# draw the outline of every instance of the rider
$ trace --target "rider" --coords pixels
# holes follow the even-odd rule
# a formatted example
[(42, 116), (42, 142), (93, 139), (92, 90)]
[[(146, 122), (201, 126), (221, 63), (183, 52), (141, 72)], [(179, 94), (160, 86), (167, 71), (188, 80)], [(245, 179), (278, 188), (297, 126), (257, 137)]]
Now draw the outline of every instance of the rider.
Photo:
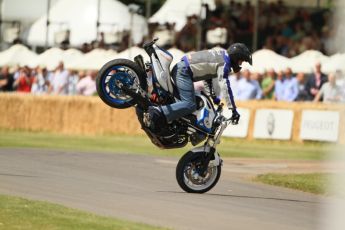
[(222, 89), (228, 108), (232, 110), (232, 115), (231, 119), (235, 125), (239, 122), (240, 115), (237, 111), (228, 76), (231, 70), (236, 73), (240, 71), (241, 69), (242, 62), (245, 61), (252, 65), (252, 58), (251, 53), (247, 47), (242, 43), (234, 43), (226, 50), (207, 50), (195, 52), (185, 55), (179, 63), (177, 63), (176, 78), (176, 82), (175, 82), (180, 98), (180, 100), (175, 103), (158, 107), (156, 106), (150, 106), (148, 109), (149, 118), (153, 127), (165, 124), (184, 116), (192, 113), (197, 109), (193, 82), (205, 80), (208, 80), (212, 82), (212, 87), (216, 94), (219, 95)]

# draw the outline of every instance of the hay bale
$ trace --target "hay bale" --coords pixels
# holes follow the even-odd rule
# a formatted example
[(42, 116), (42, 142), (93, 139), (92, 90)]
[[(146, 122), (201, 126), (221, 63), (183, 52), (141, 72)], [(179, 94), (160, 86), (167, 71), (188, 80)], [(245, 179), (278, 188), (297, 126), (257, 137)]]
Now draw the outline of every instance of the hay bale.
[[(0, 128), (11, 130), (43, 131), (67, 134), (96, 135), (101, 134), (143, 134), (135, 113), (134, 108), (120, 110), (111, 108), (103, 103), (98, 97), (72, 96), (38, 96), (27, 94), (20, 94), (14, 93), (10, 94), (2, 93), (0, 96)], [(267, 100), (258, 101), (240, 101), (237, 103), (238, 107), (250, 109), (251, 115), (247, 139), (252, 141), (255, 116), (255, 111), (262, 108), (271, 109), (290, 109), (294, 111), (294, 117), (292, 135), (291, 140), (299, 142), (303, 141), (299, 137), (301, 122), (302, 109), (331, 110), (340, 112), (339, 143), (345, 144), (345, 105), (341, 104), (329, 104), (305, 102), (279, 102)]]

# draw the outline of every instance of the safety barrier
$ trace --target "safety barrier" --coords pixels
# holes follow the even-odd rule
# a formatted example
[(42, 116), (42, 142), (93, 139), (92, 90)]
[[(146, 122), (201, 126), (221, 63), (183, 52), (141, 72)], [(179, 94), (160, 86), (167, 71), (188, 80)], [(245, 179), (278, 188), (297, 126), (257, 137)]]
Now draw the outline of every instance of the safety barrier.
[[(143, 134), (136, 117), (134, 109), (128, 109), (120, 110), (111, 108), (106, 105), (97, 97), (65, 96), (38, 96), (27, 94), (8, 94), (2, 93), (0, 96), (0, 128), (10, 130), (19, 130), (53, 132), (67, 134), (97, 135), (102, 134)], [(256, 139), (275, 139), (300, 142), (304, 140), (329, 141), (334, 141), (345, 144), (345, 104), (329, 104), (305, 102), (296, 102), (292, 103), (288, 102), (264, 101), (247, 101), (237, 103), (241, 114), (241, 122), (239, 126), (230, 126), (224, 135), (245, 138), (249, 140)]]

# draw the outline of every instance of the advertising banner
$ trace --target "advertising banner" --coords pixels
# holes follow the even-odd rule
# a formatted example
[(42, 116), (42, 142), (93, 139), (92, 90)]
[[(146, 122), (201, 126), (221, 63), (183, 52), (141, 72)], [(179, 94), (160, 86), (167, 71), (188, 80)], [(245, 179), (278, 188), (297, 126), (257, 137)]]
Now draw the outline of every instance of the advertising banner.
[(304, 140), (330, 141), (336, 142), (338, 140), (339, 126), (339, 121), (340, 117), (339, 112), (335, 111), (331, 111), (309, 110), (303, 110), (302, 115), (300, 131), (300, 138)]
[(291, 138), (292, 129), (294, 114), (293, 110), (270, 109), (258, 109), (256, 111), (254, 127), (254, 132), (253, 134), (254, 138), (265, 139), (271, 139), (290, 140)]
[[(242, 138), (243, 138), (247, 137), (248, 133), (249, 124), (250, 118), (250, 111), (249, 109), (239, 108), (237, 110), (241, 116), (238, 125), (229, 125), (224, 131), (223, 136)], [(224, 111), (223, 115), (227, 118), (230, 118), (232, 114), (233, 113), (229, 110), (225, 108)]]

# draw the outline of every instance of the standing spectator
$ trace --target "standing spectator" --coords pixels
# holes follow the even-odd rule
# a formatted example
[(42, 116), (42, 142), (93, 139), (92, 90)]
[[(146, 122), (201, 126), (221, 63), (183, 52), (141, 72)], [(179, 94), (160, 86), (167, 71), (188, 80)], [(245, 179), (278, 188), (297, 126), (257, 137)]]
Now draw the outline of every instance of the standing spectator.
[(318, 93), (320, 89), (325, 82), (327, 82), (327, 76), (321, 72), (321, 63), (319, 62), (318, 61), (315, 65), (314, 73), (308, 77), (307, 81), (306, 82), (306, 86), (305, 88), (308, 94), (308, 96), (307, 100), (314, 100), (315, 97)]
[(3, 92), (9, 91), (13, 91), (13, 86), (14, 78), (12, 74), (10, 74), (8, 66), (3, 66), (1, 70), (0, 77), (0, 92), (5, 91)]
[(18, 92), (22, 92), (27, 93), (31, 92), (32, 81), (31, 72), (30, 74), (30, 70), (28, 67), (24, 67), (20, 69), (18, 78), (15, 81), (13, 85), (15, 87)]
[(334, 73), (330, 73), (328, 76), (328, 82), (322, 85), (321, 89), (318, 92), (314, 99), (314, 102), (316, 102), (320, 101), (321, 98), (323, 98), (322, 102), (338, 102), (342, 101), (342, 88), (336, 84), (336, 77)]
[(37, 67), (36, 72), (37, 70), (35, 77), (34, 75), (31, 91), (34, 94), (46, 94), (48, 91), (49, 84), (48, 77), (49, 72), (48, 71), (45, 67)]
[(243, 73), (243, 77), (239, 80), (238, 85), (238, 89), (237, 100), (246, 100), (257, 99), (261, 99), (262, 95), (262, 91), (258, 82), (258, 81), (251, 78), (251, 74), (249, 70), (244, 70)]
[(272, 68), (268, 70), (264, 77), (264, 78), (261, 83), (261, 87), (263, 92), (263, 98), (266, 99), (273, 99), (274, 93), (274, 88), (275, 82), (274, 77), (275, 79), (275, 72)]
[(188, 51), (195, 50), (196, 48), (196, 36), (195, 36), (197, 33), (197, 17), (195, 16), (188, 16), (187, 19), (187, 21), (185, 25), (177, 35), (176, 41), (178, 42), (178, 47), (182, 50), (186, 52)]
[(307, 96), (308, 96), (306, 91), (305, 88), (305, 79), (304, 75), (305, 76), (303, 72), (299, 72), (296, 76), (296, 79), (298, 83), (298, 95), (296, 99), (296, 101), (305, 101), (307, 100)]
[(97, 72), (93, 70), (89, 70), (86, 76), (87, 77), (82, 78), (77, 84), (77, 90), (78, 94), (88, 96), (94, 95), (96, 92), (96, 85), (95, 81), (97, 74)]
[(68, 80), (67, 86), (68, 90), (68, 95), (76, 95), (77, 93), (77, 84), (79, 81), (79, 73), (75, 71), (74, 71), (69, 75)]
[(241, 72), (238, 72), (233, 74), (229, 76), (230, 83), (234, 97), (237, 98), (238, 94), (238, 85), (241, 78)]
[(342, 94), (342, 101), (345, 102), (345, 77), (342, 71), (341, 70), (337, 70), (335, 74), (336, 76), (336, 84), (341, 88)]
[(49, 92), (53, 94), (66, 95), (68, 90), (68, 81), (69, 73), (64, 67), (64, 63), (62, 62), (61, 61), (58, 65), (58, 66), (52, 75), (52, 76), (50, 80), (51, 84), (50, 87)]
[(285, 101), (295, 101), (298, 95), (298, 82), (296, 78), (292, 75), (292, 71), (291, 68), (287, 68), (285, 71), (285, 79), (283, 84), (284, 84), (283, 96), (282, 100)]
[(275, 81), (274, 92), (274, 98), (279, 101), (283, 100), (284, 88), (284, 76), (283, 71), (278, 71), (277, 73), (277, 77)]

